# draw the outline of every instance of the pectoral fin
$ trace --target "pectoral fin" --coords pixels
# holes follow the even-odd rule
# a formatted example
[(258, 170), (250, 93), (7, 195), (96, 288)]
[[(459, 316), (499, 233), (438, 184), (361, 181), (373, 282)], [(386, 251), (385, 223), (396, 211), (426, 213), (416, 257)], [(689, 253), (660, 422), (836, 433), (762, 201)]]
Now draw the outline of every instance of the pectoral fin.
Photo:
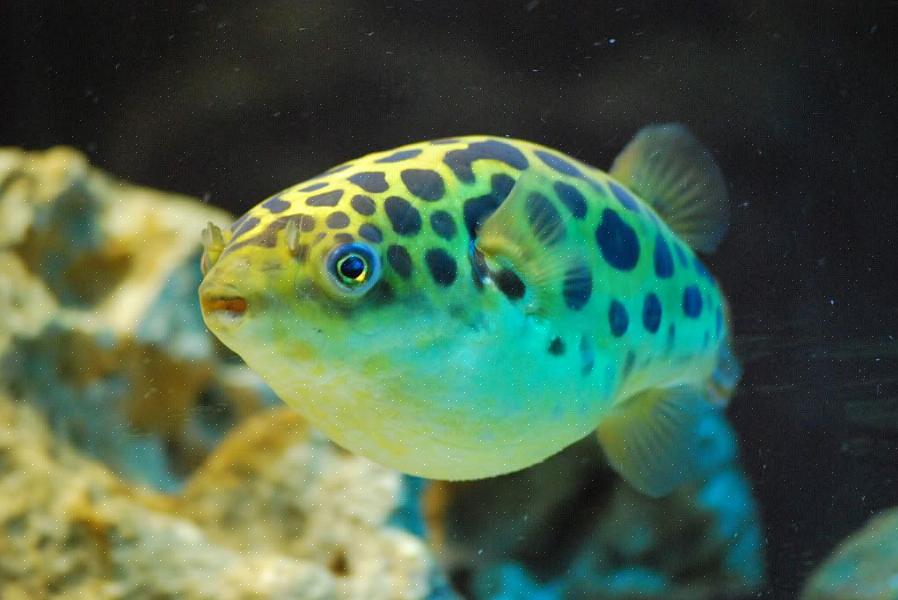
[(699, 389), (688, 387), (647, 390), (614, 407), (597, 428), (597, 436), (611, 466), (629, 483), (642, 492), (653, 497), (664, 496), (682, 483), (699, 478), (703, 473), (703, 460), (699, 427), (703, 419), (714, 409)]
[(501, 279), (507, 270), (514, 272), (530, 292), (528, 299), (530, 312), (548, 316), (564, 308), (562, 302), (571, 310), (581, 310), (591, 294), (592, 284), (588, 263), (580, 240), (573, 235), (570, 211), (563, 208), (552, 188), (552, 181), (534, 173), (527, 172), (520, 177), (504, 202), (482, 225), (475, 241), (476, 257), (481, 260), (490, 277), (501, 287)]

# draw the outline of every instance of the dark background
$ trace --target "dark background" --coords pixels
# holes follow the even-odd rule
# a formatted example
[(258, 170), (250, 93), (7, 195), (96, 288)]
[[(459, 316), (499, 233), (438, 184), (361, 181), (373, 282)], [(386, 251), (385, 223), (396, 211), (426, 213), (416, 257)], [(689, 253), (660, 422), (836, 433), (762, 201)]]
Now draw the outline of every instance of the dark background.
[(769, 580), (766, 598), (792, 597), (809, 571), (842, 539), (878, 510), (898, 503), (898, 375), (895, 232), (898, 225), (898, 178), (896, 174), (898, 2), (818, 2), (812, 10), (781, 2), (571, 2), (536, 0), (507, 2), (271, 1), (254, 3), (76, 2), (4, 2), (0, 14), (3, 91), (0, 97), (0, 144), (38, 149), (65, 143), (87, 152), (94, 163), (128, 180), (198, 196), (238, 213), (274, 192), (357, 155), (427, 138), (472, 133), (510, 135), (544, 143), (604, 168), (638, 127), (656, 121), (682, 120), (713, 150), (728, 177), (734, 208), (732, 232), (710, 263), (731, 298), (745, 377), (730, 412), (764, 520)]

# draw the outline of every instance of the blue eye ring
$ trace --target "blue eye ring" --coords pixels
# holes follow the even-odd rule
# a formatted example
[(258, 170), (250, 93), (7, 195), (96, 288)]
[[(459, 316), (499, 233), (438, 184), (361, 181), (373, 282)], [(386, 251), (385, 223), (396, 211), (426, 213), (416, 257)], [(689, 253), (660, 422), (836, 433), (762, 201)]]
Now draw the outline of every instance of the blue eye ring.
[(352, 242), (335, 247), (329, 254), (327, 258), (327, 274), (339, 291), (356, 296), (363, 294), (369, 290), (379, 279), (381, 274), (381, 266), (378, 254), (368, 244)]

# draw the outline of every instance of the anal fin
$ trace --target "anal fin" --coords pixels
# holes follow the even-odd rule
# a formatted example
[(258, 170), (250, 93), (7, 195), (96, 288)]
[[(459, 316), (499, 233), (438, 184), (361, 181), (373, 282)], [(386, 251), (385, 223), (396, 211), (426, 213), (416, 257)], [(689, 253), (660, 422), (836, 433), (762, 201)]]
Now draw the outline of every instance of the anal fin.
[(698, 479), (708, 471), (700, 433), (702, 424), (715, 410), (701, 389), (689, 386), (680, 386), (671, 388), (647, 390), (615, 406), (605, 417), (597, 429), (597, 436), (611, 466), (629, 483), (642, 492), (653, 497), (659, 497), (667, 494), (680, 484)]

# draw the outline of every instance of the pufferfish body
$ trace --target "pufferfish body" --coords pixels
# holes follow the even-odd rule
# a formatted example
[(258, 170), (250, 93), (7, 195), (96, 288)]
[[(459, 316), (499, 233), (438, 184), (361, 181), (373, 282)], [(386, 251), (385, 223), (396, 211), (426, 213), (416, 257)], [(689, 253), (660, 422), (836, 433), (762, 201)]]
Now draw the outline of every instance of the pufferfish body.
[(714, 160), (681, 125), (655, 125), (640, 131), (606, 173), (561, 153), (530, 142), (485, 136), (470, 136), (414, 144), (353, 160), (268, 198), (234, 222), (226, 233), (211, 225), (205, 232), (201, 305), (208, 328), (248, 363), (282, 398), (343, 447), (410, 474), (448, 480), (481, 478), (519, 470), (542, 460), (595, 430), (611, 465), (640, 490), (658, 496), (696, 474), (701, 462), (697, 430), (706, 412), (727, 403), (740, 372), (731, 352), (724, 297), (695, 252), (713, 250), (723, 235), (727, 219), (727, 191)]

